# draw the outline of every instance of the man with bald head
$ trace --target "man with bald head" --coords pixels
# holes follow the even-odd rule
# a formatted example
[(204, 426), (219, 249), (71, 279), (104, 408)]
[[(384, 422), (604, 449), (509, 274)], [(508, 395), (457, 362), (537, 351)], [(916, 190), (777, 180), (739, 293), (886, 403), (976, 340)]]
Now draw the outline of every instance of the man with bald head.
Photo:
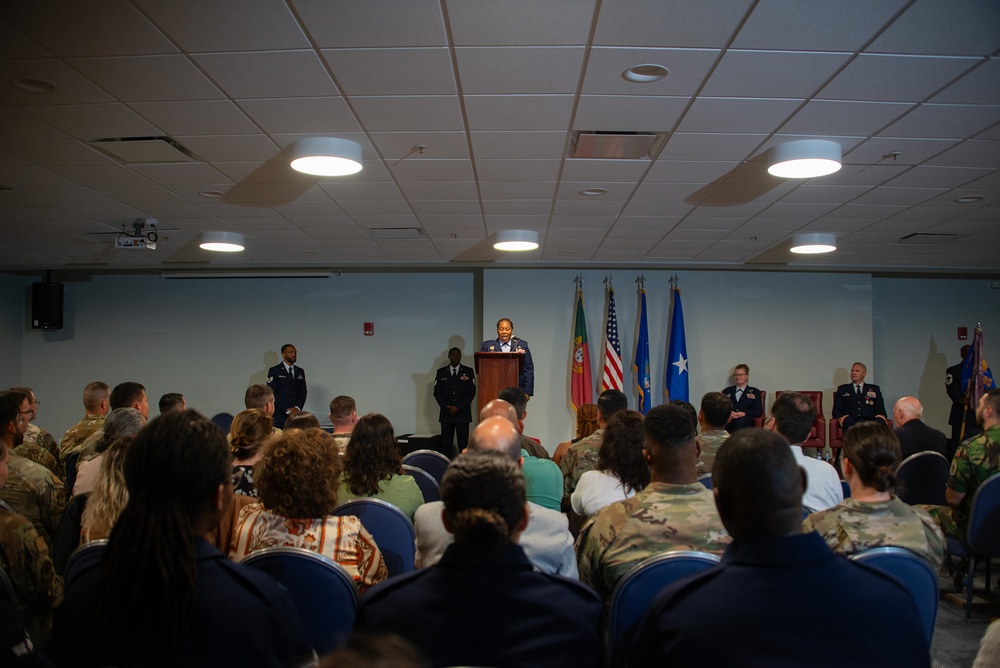
[[(529, 510), (529, 522), (519, 541), (528, 558), (537, 569), (543, 572), (574, 578), (579, 577), (573, 547), (573, 539), (568, 529), (568, 521), (565, 515), (532, 502), (529, 494), (527, 503)], [(419, 569), (436, 564), (455, 537), (445, 529), (442, 517), (443, 503), (439, 501), (424, 504), (416, 510), (413, 520), (417, 538), (415, 563)], [(520, 434), (508, 415), (495, 415), (485, 417), (481, 415), (480, 422), (470, 435), (467, 450), (492, 450), (499, 451), (517, 462), (523, 468), (526, 460), (520, 446)], [(490, 409), (496, 412), (507, 412), (502, 405), (498, 404)], [(495, 401), (484, 406), (483, 413), (492, 405)]]
[(893, 417), (897, 426), (894, 432), (900, 442), (903, 459), (919, 452), (928, 451), (933, 451), (947, 457), (948, 438), (944, 433), (927, 425), (922, 422), (923, 406), (915, 397), (907, 396), (899, 399), (893, 407)]
[(522, 459), (522, 471), (526, 480), (527, 499), (549, 509), (560, 511), (563, 488), (563, 477), (558, 465), (547, 458), (536, 457), (531, 453), (530, 446), (540, 446), (521, 432), (523, 425), (516, 406), (502, 399), (495, 399), (486, 404), (480, 412), (479, 421), (496, 416), (503, 417), (512, 423), (519, 435), (519, 452)]
[[(875, 569), (845, 559), (833, 553), (817, 533), (802, 534), (801, 498), (805, 487), (805, 471), (798, 466), (786, 440), (777, 433), (751, 428), (738, 431), (721, 446), (713, 468), (715, 503), (724, 524), (733, 538), (719, 566), (672, 584), (655, 597), (636, 633), (630, 656), (631, 665), (699, 665), (707, 661), (715, 665), (738, 666), (806, 665), (836, 668), (861, 665), (930, 666), (930, 659), (922, 624), (912, 596), (899, 582)], [(838, 642), (830, 642), (829, 631), (820, 625), (800, 623), (809, 618), (838, 619)]]

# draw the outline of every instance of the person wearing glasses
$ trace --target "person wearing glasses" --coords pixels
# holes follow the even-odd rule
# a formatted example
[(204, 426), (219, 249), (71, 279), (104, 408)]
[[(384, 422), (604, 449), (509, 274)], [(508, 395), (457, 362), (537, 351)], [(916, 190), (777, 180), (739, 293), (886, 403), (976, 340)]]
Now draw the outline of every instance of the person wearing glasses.
[(754, 426), (754, 420), (763, 414), (763, 402), (761, 392), (758, 388), (749, 386), (749, 366), (744, 363), (737, 364), (732, 375), (735, 385), (725, 388), (722, 392), (728, 396), (732, 404), (732, 410), (730, 420), (726, 428), (728, 432), (732, 433), (740, 429)]

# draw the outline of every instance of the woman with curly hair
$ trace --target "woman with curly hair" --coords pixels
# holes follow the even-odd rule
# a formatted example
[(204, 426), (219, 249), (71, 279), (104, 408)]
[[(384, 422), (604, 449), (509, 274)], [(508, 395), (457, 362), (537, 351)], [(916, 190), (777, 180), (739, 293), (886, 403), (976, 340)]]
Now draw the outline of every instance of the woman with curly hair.
[(384, 415), (371, 413), (359, 419), (353, 430), (347, 446), (344, 461), (344, 471), (341, 479), (339, 495), (342, 500), (359, 497), (371, 497), (386, 501), (400, 508), (411, 520), (415, 511), (424, 501), (422, 494), (412, 476), (404, 475), (402, 469), (402, 460), (391, 423)]
[(129, 496), (124, 475), (124, 465), (125, 457), (135, 435), (129, 435), (116, 440), (106, 449), (101, 465), (100, 473), (94, 489), (87, 499), (82, 515), (80, 537), (80, 545), (96, 540), (107, 539), (119, 516), (127, 504)]
[(873, 547), (896, 546), (908, 549), (928, 560), (936, 571), (943, 563), (945, 552), (945, 539), (938, 525), (925, 511), (908, 505), (893, 494), (896, 482), (895, 472), (901, 458), (901, 448), (897, 437), (884, 423), (872, 421), (855, 424), (844, 433), (844, 459), (842, 463), (844, 477), (850, 486), (851, 495), (833, 508), (811, 514), (803, 522), (803, 532), (817, 531), (835, 552), (848, 555)]
[(191, 410), (164, 414), (151, 421), (135, 437), (125, 456), (124, 473), (129, 499), (115, 525), (99, 562), (83, 563), (66, 587), (64, 600), (57, 616), (52, 647), (54, 665), (81, 668), (112, 665), (121, 667), (302, 666), (315, 656), (287, 590), (261, 572), (234, 563), (206, 541), (232, 499), (231, 455), (223, 432), (208, 419)]
[(321, 429), (287, 430), (265, 446), (257, 467), (257, 485), (261, 502), (243, 507), (235, 524), (229, 556), (237, 562), (256, 550), (278, 546), (291, 546), (305, 548), (333, 559), (348, 571), (362, 592), (368, 587), (387, 578), (387, 570), (383, 557), (372, 537), (357, 517), (330, 515), (338, 502), (336, 482), (341, 474), (341, 459), (332, 437)]
[(238, 480), (233, 494), (257, 497), (258, 494), (255, 487), (254, 466), (260, 458), (262, 445), (271, 437), (274, 431), (273, 419), (261, 409), (247, 409), (234, 416), (230, 431), (230, 448), (234, 458), (233, 469), (234, 476), (238, 476)]
[(579, 515), (590, 517), (608, 504), (630, 498), (647, 485), (650, 479), (650, 474), (643, 455), (645, 445), (642, 414), (629, 410), (616, 413), (608, 422), (598, 454), (597, 469), (583, 474), (571, 498), (573, 510)]
[(594, 433), (598, 428), (598, 405), (591, 403), (583, 403), (577, 410), (577, 417), (576, 438), (558, 444), (558, 445), (552, 456), (552, 461), (558, 464), (570, 447), (582, 439)]

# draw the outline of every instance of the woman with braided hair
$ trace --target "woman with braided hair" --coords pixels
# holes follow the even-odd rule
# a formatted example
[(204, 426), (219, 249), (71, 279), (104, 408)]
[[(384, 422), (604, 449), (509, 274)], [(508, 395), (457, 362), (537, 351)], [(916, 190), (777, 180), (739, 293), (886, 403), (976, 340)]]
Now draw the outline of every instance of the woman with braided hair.
[(363, 598), (355, 630), (399, 634), (421, 649), (430, 665), (554, 666), (599, 666), (602, 662), (602, 604), (594, 592), (577, 581), (536, 571), (517, 542), (529, 522), (524, 479), (516, 460), (496, 450), (469, 450), (451, 463), (442, 479), (443, 518), (446, 529), (456, 536), (436, 565), (391, 579), (370, 589)]
[(232, 461), (223, 431), (193, 410), (159, 416), (137, 434), (125, 457), (124, 472), (129, 499), (113, 529), (99, 564), (83, 565), (70, 582), (54, 631), (57, 665), (78, 667), (114, 665), (124, 668), (135, 666), (304, 666), (314, 657), (287, 591), (268, 576), (230, 561), (205, 541), (232, 501)]

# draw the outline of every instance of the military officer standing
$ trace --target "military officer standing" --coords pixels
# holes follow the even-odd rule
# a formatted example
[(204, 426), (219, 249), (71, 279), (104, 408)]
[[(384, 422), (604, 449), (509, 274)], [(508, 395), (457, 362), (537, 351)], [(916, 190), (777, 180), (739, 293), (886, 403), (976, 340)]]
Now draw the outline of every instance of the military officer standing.
[(466, 448), (471, 420), (471, 405), (476, 393), (475, 374), (473, 369), (461, 364), (462, 354), (459, 348), (453, 347), (448, 352), (449, 365), (437, 370), (433, 394), (440, 408), (439, 416), (442, 438), (446, 451), (450, 449), (457, 433), (457, 449), (459, 453)]

